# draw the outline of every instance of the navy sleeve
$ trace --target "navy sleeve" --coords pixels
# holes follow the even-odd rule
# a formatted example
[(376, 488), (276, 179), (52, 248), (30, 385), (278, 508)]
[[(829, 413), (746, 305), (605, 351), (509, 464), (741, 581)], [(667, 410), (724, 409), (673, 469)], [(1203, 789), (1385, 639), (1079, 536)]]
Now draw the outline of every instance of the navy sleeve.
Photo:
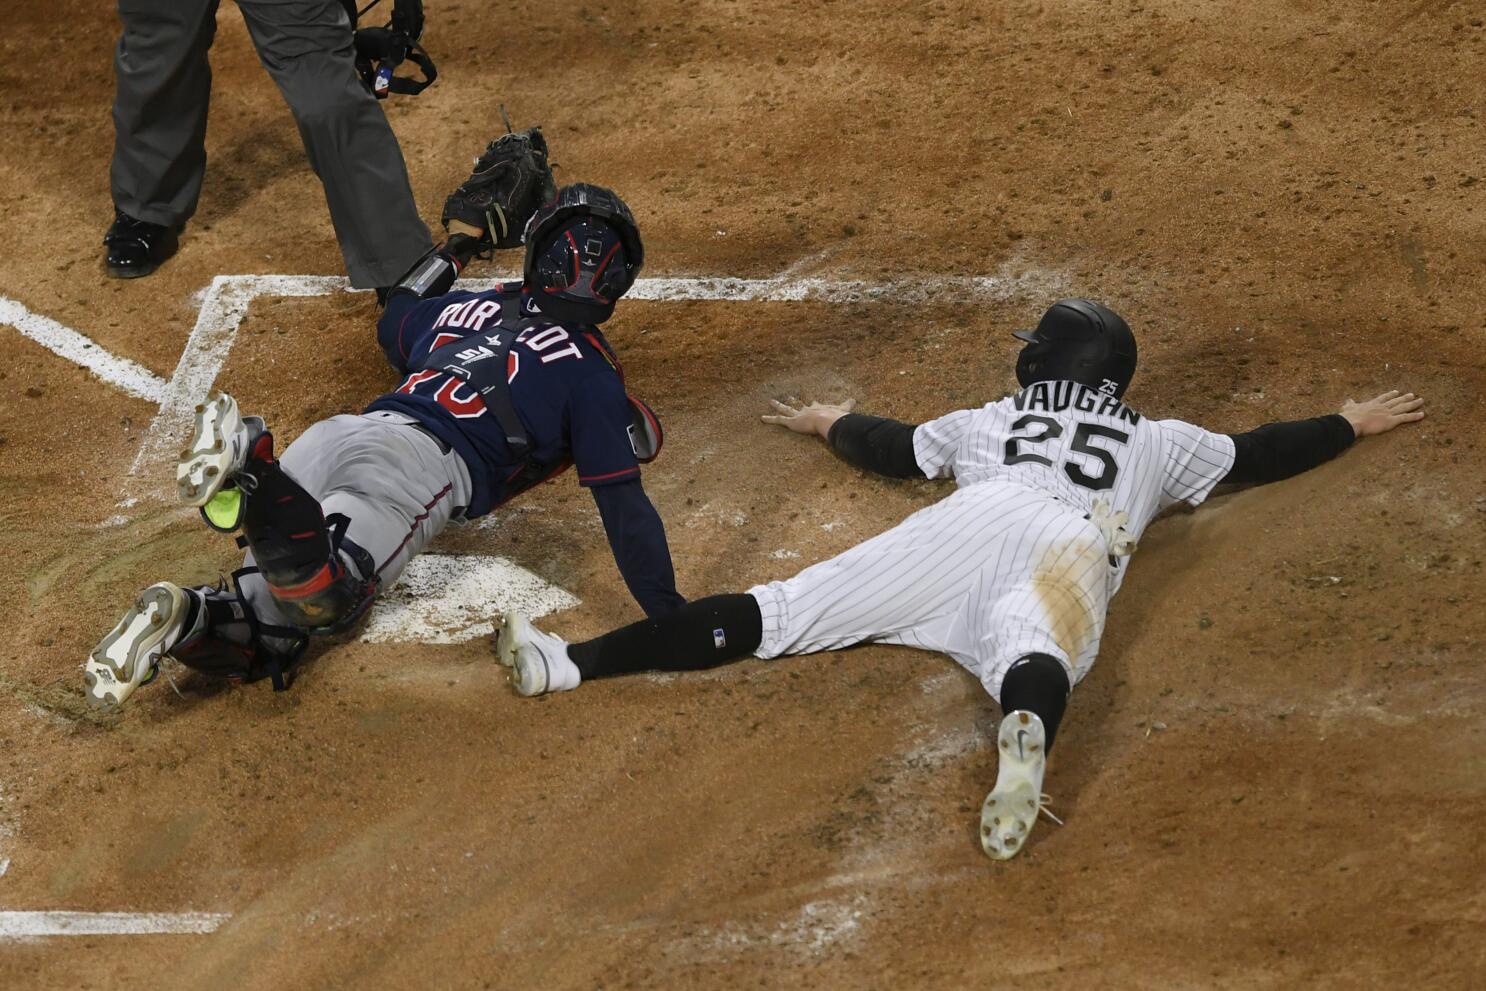
[(633, 596), (648, 616), (653, 618), (665, 615), (685, 604), (686, 600), (676, 591), (673, 566), (662, 522), (638, 479), (618, 484), (599, 486), (591, 489), (599, 510), (619, 570)]
[(836, 420), (828, 432), (828, 443), (844, 460), (857, 467), (893, 478), (926, 478), (914, 452), (915, 425), (870, 415), (850, 413)]
[(1267, 483), (1292, 477), (1332, 459), (1348, 448), (1355, 439), (1355, 432), (1350, 422), (1337, 413), (1305, 420), (1271, 423), (1242, 434), (1232, 435), (1235, 448), (1234, 464), (1222, 481), (1226, 483)]
[(629, 434), (630, 409), (623, 385), (617, 374), (606, 366), (602, 371), (584, 378), (572, 392), (569, 419), (569, 437), (572, 457), (581, 484), (590, 488), (639, 480), (640, 469)]
[(400, 373), (407, 373), (411, 346), (411, 340), (406, 327), (412, 312), (422, 300), (415, 296), (404, 294), (392, 294), (377, 324), (377, 338), (391, 366)]

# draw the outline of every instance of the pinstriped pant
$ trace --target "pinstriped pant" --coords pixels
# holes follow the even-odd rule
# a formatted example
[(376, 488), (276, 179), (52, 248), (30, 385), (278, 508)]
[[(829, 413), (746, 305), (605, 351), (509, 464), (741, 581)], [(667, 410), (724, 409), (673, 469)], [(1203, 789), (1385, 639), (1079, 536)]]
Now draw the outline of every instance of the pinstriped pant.
[(1002, 679), (1014, 660), (1037, 651), (1059, 658), (1076, 684), (1093, 665), (1103, 628), (1111, 584), (1106, 545), (1100, 532), (1076, 511), (1047, 494), (1014, 483), (990, 482), (968, 486), (905, 519), (901, 524), (791, 578), (750, 588), (763, 615), (763, 640), (755, 655), (764, 658), (829, 650), (864, 642), (897, 644), (945, 653), (978, 677), (988, 692), (999, 700)]

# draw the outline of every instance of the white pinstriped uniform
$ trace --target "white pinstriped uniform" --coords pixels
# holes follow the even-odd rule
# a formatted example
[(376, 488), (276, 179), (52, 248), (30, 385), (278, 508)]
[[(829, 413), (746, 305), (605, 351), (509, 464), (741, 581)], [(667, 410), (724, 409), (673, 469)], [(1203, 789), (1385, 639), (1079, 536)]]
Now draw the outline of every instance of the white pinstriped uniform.
[(1005, 673), (1015, 660), (1033, 651), (1049, 654), (1063, 661), (1075, 683), (1087, 674), (1096, 657), (1108, 602), (1120, 585), (1129, 557), (1110, 558), (1103, 532), (1086, 518), (1098, 498), (1130, 516), (1125, 530), (1135, 539), (1160, 511), (1178, 502), (1199, 505), (1233, 466), (1233, 440), (1179, 420), (1149, 421), (1111, 397), (1073, 382), (1039, 383), (981, 409), (957, 411), (917, 427), (913, 449), (920, 468), (931, 478), (955, 477), (958, 491), (891, 529), (789, 579), (751, 588), (763, 615), (762, 658), (832, 649), (866, 641), (899, 644), (946, 653), (977, 676), (996, 699)]

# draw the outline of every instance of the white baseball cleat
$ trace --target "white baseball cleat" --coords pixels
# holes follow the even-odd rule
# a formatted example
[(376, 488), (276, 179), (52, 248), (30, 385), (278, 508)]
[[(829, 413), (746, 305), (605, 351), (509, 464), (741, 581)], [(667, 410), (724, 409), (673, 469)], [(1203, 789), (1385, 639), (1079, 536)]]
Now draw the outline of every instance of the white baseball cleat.
[(496, 637), (495, 648), (499, 663), (510, 668), (509, 681), (519, 695), (530, 697), (552, 692), (573, 690), (581, 683), (581, 675), (577, 667), (568, 657), (566, 642), (557, 636), (538, 631), (522, 613), (508, 612)]
[[(111, 632), (102, 639), (86, 661), (85, 676), (88, 701), (96, 707), (120, 706), (140, 686), (154, 678), (161, 656), (198, 631), (184, 627), (191, 611), (189, 597), (195, 593), (168, 582), (160, 582), (145, 589)], [(205, 622), (206, 608), (198, 608), (196, 627)]]
[(1023, 709), (1006, 714), (1001, 723), (998, 734), (999, 767), (996, 783), (983, 804), (980, 833), (983, 850), (990, 858), (1008, 860), (1020, 851), (1036, 821), (1043, 802), (1041, 790), (1046, 764), (1046, 734), (1041, 718)]
[(265, 432), (262, 420), (255, 417), (242, 417), (235, 399), (225, 393), (213, 392), (205, 403), (197, 405), (193, 436), (189, 446), (181, 454), (177, 468), (178, 495), (183, 503), (197, 507), (205, 506), (219, 491), (243, 469), (255, 441)]

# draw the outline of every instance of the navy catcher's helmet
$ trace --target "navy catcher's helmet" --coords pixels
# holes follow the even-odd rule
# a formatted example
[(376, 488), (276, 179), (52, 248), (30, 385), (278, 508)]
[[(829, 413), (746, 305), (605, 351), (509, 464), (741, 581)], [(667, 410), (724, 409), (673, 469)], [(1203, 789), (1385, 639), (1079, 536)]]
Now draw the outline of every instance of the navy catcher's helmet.
[(1035, 329), (1014, 331), (1014, 336), (1029, 343), (1020, 351), (1016, 366), (1017, 381), (1024, 387), (1040, 381), (1074, 381), (1118, 398), (1122, 396), (1133, 378), (1137, 357), (1136, 343), (1132, 331), (1118, 314), (1099, 303), (1085, 299), (1065, 299), (1057, 302), (1044, 313)]
[(526, 228), (525, 284), (539, 310), (561, 321), (596, 325), (611, 317), (617, 300), (632, 286), (643, 263), (643, 248), (638, 229), (630, 210), (618, 195), (603, 187), (582, 183), (561, 187), (554, 201), (536, 210)]

